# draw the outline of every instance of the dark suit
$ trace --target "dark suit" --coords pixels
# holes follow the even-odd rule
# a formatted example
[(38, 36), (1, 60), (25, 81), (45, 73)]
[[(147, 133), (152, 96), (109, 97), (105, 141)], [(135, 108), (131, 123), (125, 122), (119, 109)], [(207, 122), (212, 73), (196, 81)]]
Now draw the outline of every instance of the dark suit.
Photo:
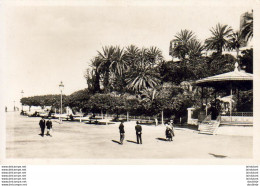
[(47, 129), (51, 129), (52, 127), (52, 123), (49, 119), (46, 123), (46, 125)]
[(49, 120), (46, 122), (47, 134), (45, 135), (50, 136), (52, 136), (50, 134), (50, 130), (52, 127), (52, 122), (53, 121)]
[(139, 144), (139, 141), (141, 145), (142, 143), (142, 135), (141, 137), (142, 133), (142, 128), (138, 123), (135, 127), (137, 139), (137, 144)]
[(45, 120), (43, 119), (41, 119), (39, 123), (39, 125), (41, 129), (41, 135), (44, 136), (44, 132), (46, 124), (45, 125)]
[(124, 125), (122, 123), (119, 125), (120, 139), (120, 143), (123, 144), (123, 141), (125, 136)]

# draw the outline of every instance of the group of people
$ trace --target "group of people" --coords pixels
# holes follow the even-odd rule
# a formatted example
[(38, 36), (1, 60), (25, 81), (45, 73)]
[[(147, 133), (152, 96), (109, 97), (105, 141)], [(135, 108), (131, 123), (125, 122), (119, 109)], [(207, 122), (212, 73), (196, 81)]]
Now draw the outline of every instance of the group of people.
[(40, 128), (41, 130), (41, 134), (40, 134), (43, 138), (44, 136), (45, 128), (47, 128), (47, 131), (46, 136), (48, 136), (52, 137), (51, 132), (52, 126), (52, 122), (50, 118), (49, 120), (48, 118), (47, 123), (43, 117), (42, 118), (39, 123)]
[[(138, 122), (137, 122), (135, 127), (137, 140), (137, 144), (142, 144), (142, 129), (141, 124), (140, 126)], [(120, 143), (122, 146), (123, 142), (125, 135), (124, 125), (122, 121), (119, 126), (120, 139)]]
[[(142, 129), (141, 124), (140, 126), (138, 122), (137, 122), (135, 127), (137, 140), (137, 144), (142, 144)], [(122, 146), (123, 142), (125, 135), (124, 125), (122, 121), (119, 126), (120, 139), (120, 143)]]
[[(166, 132), (165, 130), (166, 140), (169, 141), (173, 141), (172, 139), (175, 135), (173, 129), (173, 120), (170, 120), (170, 122), (166, 124)], [(136, 123), (135, 130), (136, 132), (137, 144), (142, 144), (142, 127), (137, 121)], [(125, 134), (124, 125), (122, 121), (119, 126), (120, 139), (120, 143), (122, 146), (125, 136)]]
[[(39, 123), (39, 124), (41, 131), (41, 136), (44, 137), (45, 128), (47, 131), (46, 136), (48, 136), (52, 137), (51, 132), (52, 127), (52, 123), (51, 119), (45, 120), (44, 117), (42, 117)], [(173, 125), (173, 120), (169, 120), (171, 121), (168, 123), (166, 123), (166, 132), (165, 130), (166, 140), (169, 141), (173, 141), (172, 139), (175, 135), (174, 136)], [(137, 121), (136, 123), (135, 130), (136, 132), (137, 144), (142, 144), (142, 127)], [(125, 137), (125, 134), (124, 125), (122, 121), (119, 126), (120, 140), (120, 144), (124, 144), (123, 143)]]

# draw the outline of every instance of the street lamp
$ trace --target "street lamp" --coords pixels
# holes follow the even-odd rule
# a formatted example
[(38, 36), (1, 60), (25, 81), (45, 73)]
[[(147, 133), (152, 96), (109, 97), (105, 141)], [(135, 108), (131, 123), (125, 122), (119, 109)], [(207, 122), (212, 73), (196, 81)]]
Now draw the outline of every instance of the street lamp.
[[(23, 98), (24, 91), (22, 89), (21, 94), (22, 95), (21, 98)], [(21, 100), (22, 110), (23, 112), (23, 105)]]
[(61, 82), (59, 86), (61, 93), (61, 101), (60, 114), (60, 123), (62, 123), (62, 117), (61, 119), (62, 109), (62, 92), (64, 88), (64, 85), (62, 81)]

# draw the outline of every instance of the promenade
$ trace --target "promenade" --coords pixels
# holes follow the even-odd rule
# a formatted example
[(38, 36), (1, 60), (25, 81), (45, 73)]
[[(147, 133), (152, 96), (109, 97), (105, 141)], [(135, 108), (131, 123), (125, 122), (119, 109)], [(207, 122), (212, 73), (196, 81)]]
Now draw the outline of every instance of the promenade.
[(173, 142), (164, 141), (165, 137), (165, 126), (142, 126), (143, 130), (143, 145), (136, 144), (135, 125), (133, 122), (125, 123), (125, 138), (123, 146), (118, 144), (119, 138), (119, 131), (118, 129), (119, 123), (108, 125), (92, 125), (76, 122), (64, 121), (62, 125), (53, 121), (53, 137), (41, 137), (40, 134), (39, 122), (40, 118), (36, 118), (20, 116), (18, 112), (6, 112), (6, 158), (41, 158), (45, 159), (54, 158), (65, 158), (98, 159), (102, 158), (117, 159), (131, 158), (140, 159), (164, 159), (203, 158), (207, 159), (222, 158), (236, 159), (241, 158), (252, 158), (253, 150), (253, 137), (246, 136), (210, 135), (198, 134), (198, 131), (184, 128), (176, 128)]

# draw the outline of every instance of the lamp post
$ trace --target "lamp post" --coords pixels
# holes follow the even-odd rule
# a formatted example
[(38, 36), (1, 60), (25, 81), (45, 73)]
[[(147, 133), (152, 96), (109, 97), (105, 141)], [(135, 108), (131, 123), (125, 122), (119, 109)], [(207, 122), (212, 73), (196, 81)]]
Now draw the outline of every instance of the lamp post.
[[(21, 94), (21, 98), (23, 98), (24, 91), (22, 89)], [(23, 105), (21, 100), (22, 112), (23, 110)]]
[(61, 119), (62, 109), (62, 92), (64, 88), (64, 85), (62, 81), (61, 82), (59, 86), (61, 93), (61, 101), (60, 114), (60, 125), (62, 122), (62, 117)]

